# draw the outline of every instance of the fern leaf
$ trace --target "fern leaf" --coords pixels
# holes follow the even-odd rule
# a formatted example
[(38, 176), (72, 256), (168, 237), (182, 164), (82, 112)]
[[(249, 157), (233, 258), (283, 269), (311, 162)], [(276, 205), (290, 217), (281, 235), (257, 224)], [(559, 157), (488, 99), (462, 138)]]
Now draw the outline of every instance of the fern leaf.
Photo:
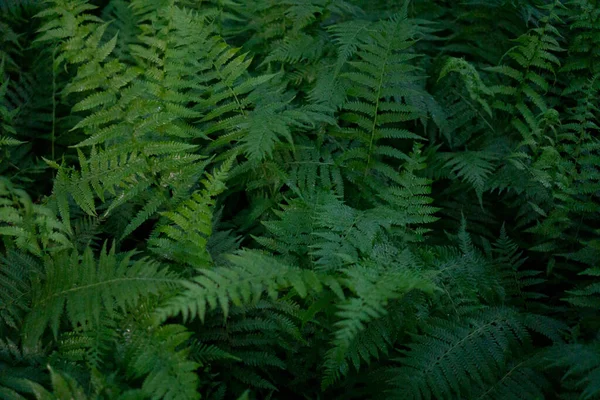
[(228, 258), (233, 267), (220, 267), (212, 269), (197, 270), (201, 274), (190, 282), (185, 283), (186, 291), (172, 301), (158, 312), (158, 316), (162, 319), (172, 315), (182, 314), (185, 319), (199, 317), (203, 322), (208, 311), (212, 311), (219, 305), (226, 319), (231, 305), (238, 306), (258, 302), (264, 294), (273, 299), (277, 297), (279, 291), (286, 289), (293, 289), (303, 298), (310, 292), (321, 291), (323, 283), (312, 271), (305, 271), (281, 264), (275, 260), (259, 253), (247, 250), (236, 253)]
[(385, 315), (386, 311), (385, 307), (389, 301), (399, 298), (411, 290), (416, 289), (431, 293), (435, 290), (435, 286), (426, 278), (409, 270), (392, 268), (388, 270), (379, 270), (372, 265), (356, 265), (345, 270), (344, 284), (356, 295), (338, 305), (339, 310), (335, 313), (339, 319), (334, 324), (335, 333), (332, 343), (333, 347), (327, 353), (324, 364), (325, 372), (322, 382), (323, 390), (330, 385), (341, 376), (347, 373), (344, 360), (350, 347), (356, 339), (359, 333), (365, 329), (366, 325), (372, 321)]
[(444, 166), (451, 169), (451, 172), (455, 174), (459, 178), (470, 184), (475, 190), (481, 205), (482, 203), (482, 197), (486, 183), (495, 168), (494, 162), (497, 158), (494, 154), (480, 151), (467, 151), (444, 156), (447, 160)]
[(425, 334), (417, 337), (414, 343), (410, 344), (408, 351), (403, 351), (405, 357), (398, 360), (402, 365), (393, 371), (398, 374), (391, 381), (394, 388), (394, 393), (408, 399), (444, 398), (451, 396), (469, 396), (475, 383), (480, 384), (491, 381), (500, 373), (508, 360), (506, 350), (512, 346), (522, 346), (529, 340), (527, 331), (513, 311), (508, 309), (491, 309), (479, 316), (459, 324), (445, 323), (439, 326), (428, 328)]
[(24, 323), (24, 342), (33, 347), (48, 326), (57, 337), (61, 318), (65, 312), (68, 319), (73, 326), (79, 325), (98, 324), (102, 309), (110, 315), (118, 309), (124, 310), (134, 305), (142, 298), (163, 288), (177, 286), (179, 282), (173, 274), (160, 268), (158, 264), (149, 260), (131, 261), (132, 253), (118, 257), (113, 248), (110, 252), (104, 247), (99, 259), (95, 260), (89, 248), (81, 256), (76, 253), (61, 253), (46, 261), (44, 268), (44, 278), (36, 280), (32, 285), (32, 298), (31, 311), (27, 316)]

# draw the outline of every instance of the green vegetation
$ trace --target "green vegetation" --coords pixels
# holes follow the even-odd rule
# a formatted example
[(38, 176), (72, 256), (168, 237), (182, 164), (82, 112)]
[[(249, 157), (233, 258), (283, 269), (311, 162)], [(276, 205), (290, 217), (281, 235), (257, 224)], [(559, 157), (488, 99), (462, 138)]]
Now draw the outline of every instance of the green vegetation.
[(0, 399), (395, 399), (402, 400), (489, 399), (600, 399), (600, 1), (593, 0), (3, 0), (0, 7)]

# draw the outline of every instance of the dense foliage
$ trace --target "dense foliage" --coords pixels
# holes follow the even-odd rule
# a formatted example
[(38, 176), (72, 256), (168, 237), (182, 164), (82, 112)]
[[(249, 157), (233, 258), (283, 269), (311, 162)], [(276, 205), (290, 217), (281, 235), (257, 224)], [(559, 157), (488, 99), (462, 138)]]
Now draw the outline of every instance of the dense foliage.
[(41, 399), (600, 399), (600, 1), (588, 0), (2, 0), (0, 8), (0, 399)]

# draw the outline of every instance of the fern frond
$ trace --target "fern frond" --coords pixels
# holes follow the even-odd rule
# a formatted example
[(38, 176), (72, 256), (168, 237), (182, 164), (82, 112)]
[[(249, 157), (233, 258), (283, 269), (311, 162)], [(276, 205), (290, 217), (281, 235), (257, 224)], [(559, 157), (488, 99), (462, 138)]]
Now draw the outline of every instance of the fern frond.
[(451, 73), (459, 73), (472, 100), (477, 102), (487, 114), (491, 116), (492, 112), (488, 103), (484, 96), (490, 96), (491, 92), (483, 82), (477, 70), (469, 63), (462, 59), (449, 57), (441, 69), (438, 80), (442, 79)]
[(307, 343), (303, 335), (306, 331), (301, 328), (300, 321), (301, 307), (290, 300), (284, 298), (273, 301), (264, 298), (255, 304), (249, 304), (231, 309), (225, 321), (221, 312), (217, 312), (205, 319), (202, 330), (197, 333), (198, 340), (219, 348), (219, 352), (227, 351), (230, 355), (221, 361), (215, 360), (210, 362), (210, 366), (224, 375), (230, 391), (237, 386), (237, 381), (243, 388), (250, 387), (257, 389), (274, 389), (273, 375), (281, 372), (283, 367), (287, 368), (291, 363), (289, 357), (282, 357), (283, 353), (297, 357), (302, 357), (301, 348)]
[(507, 52), (505, 56), (513, 61), (516, 68), (508, 68), (504, 66), (487, 68), (488, 70), (509, 76), (513, 82), (509, 85), (499, 85), (489, 88), (493, 94), (508, 96), (518, 100), (514, 103), (497, 100), (492, 104), (494, 108), (507, 112), (513, 116), (511, 123), (516, 132), (520, 134), (524, 144), (535, 150), (543, 134), (544, 127), (540, 123), (539, 116), (545, 114), (548, 110), (548, 106), (543, 94), (550, 88), (549, 75), (554, 75), (556, 70), (560, 65), (560, 59), (554, 54), (565, 50), (560, 45), (557, 39), (560, 34), (555, 25), (562, 22), (557, 12), (563, 5), (558, 1), (540, 8), (545, 15), (540, 20), (541, 26), (532, 29), (515, 40), (518, 44)]
[(493, 100), (490, 89), (485, 85), (479, 73), (473, 65), (461, 59), (449, 58), (441, 67), (438, 79), (433, 93), (435, 100), (430, 114), (433, 121), (438, 127), (441, 135), (446, 141), (452, 150), (466, 144), (471, 140), (494, 131), (493, 123), (489, 102)]
[(133, 340), (129, 347), (127, 354), (127, 361), (130, 367), (130, 375), (135, 378), (144, 377), (141, 390), (146, 397), (153, 399), (168, 399), (172, 400), (181, 399), (189, 400), (200, 399), (200, 394), (198, 390), (199, 380), (195, 371), (200, 366), (189, 359), (189, 350), (186, 346), (191, 334), (184, 326), (171, 324), (150, 329), (146, 328), (147, 332), (142, 332), (143, 327), (134, 328), (134, 332), (139, 333), (132, 336)]
[(171, 224), (161, 224), (153, 234), (148, 243), (152, 251), (156, 254), (173, 261), (189, 265), (194, 268), (207, 268), (211, 263), (211, 257), (207, 250), (207, 242), (212, 233), (213, 218), (213, 210), (215, 203), (215, 197), (226, 189), (225, 182), (232, 165), (233, 159), (229, 159), (220, 169), (215, 171), (212, 175), (206, 173), (206, 178), (203, 182), (205, 189), (191, 194), (190, 200), (184, 201), (176, 211), (161, 213)]
[(378, 195), (390, 209), (390, 216), (397, 228), (393, 231), (395, 235), (401, 235), (406, 242), (421, 241), (429, 229), (422, 225), (435, 222), (438, 218), (434, 215), (439, 209), (432, 206), (431, 189), (432, 181), (417, 175), (421, 171), (426, 168), (426, 157), (422, 154), (421, 145), (415, 144), (409, 158), (400, 174), (397, 184), (382, 190)]
[(526, 328), (514, 311), (504, 308), (487, 310), (479, 315), (460, 322), (443, 322), (427, 328), (424, 334), (415, 337), (415, 341), (408, 345), (409, 349), (401, 352), (406, 356), (397, 360), (401, 365), (391, 371), (397, 375), (391, 381), (393, 395), (409, 399), (421, 399), (458, 397), (471, 397), (474, 386), (497, 381), (497, 376), (501, 376), (509, 361), (511, 350), (516, 351), (529, 343), (530, 338)]
[(208, 345), (195, 341), (190, 348), (190, 354), (191, 358), (202, 364), (217, 360), (228, 360), (239, 361), (241, 359), (213, 345)]
[(570, 39), (569, 56), (560, 70), (574, 73), (574, 79), (579, 80), (578, 72), (588, 71), (591, 75), (596, 74), (600, 71), (597, 66), (598, 54), (592, 51), (598, 43), (600, 36), (600, 31), (597, 24), (600, 17), (600, 12), (595, 5), (586, 1), (578, 0), (573, 0), (568, 2), (566, 14), (568, 18), (569, 27), (574, 36)]
[(491, 382), (478, 390), (474, 391), (473, 398), (478, 400), (489, 399), (512, 399), (516, 400), (537, 398), (541, 399), (545, 397), (545, 393), (549, 392), (551, 388), (551, 383), (541, 372), (541, 359), (540, 354), (534, 354), (523, 359), (524, 360), (513, 361), (507, 364), (504, 371), (498, 376), (496, 382)]
[(589, 400), (593, 399), (600, 394), (600, 347), (597, 341), (587, 344), (576, 344), (560, 346), (550, 350), (546, 359), (549, 367), (558, 367), (564, 369), (563, 381), (572, 382), (579, 394), (578, 398)]
[(52, 391), (48, 390), (41, 385), (34, 383), (32, 385), (32, 391), (38, 400), (57, 400), (63, 398), (68, 398), (86, 400), (89, 398), (80, 384), (70, 375), (56, 371), (52, 367), (48, 366), (52, 384)]
[(312, 234), (316, 227), (316, 223), (317, 219), (314, 208), (308, 201), (319, 202), (319, 197), (314, 197), (306, 200), (300, 199), (287, 200), (287, 204), (280, 204), (281, 210), (275, 210), (274, 214), (279, 218), (275, 220), (263, 221), (262, 223), (267, 229), (268, 235), (253, 237), (256, 241), (270, 251), (286, 256), (293, 255), (299, 265), (306, 265), (310, 246), (314, 243), (315, 238)]
[(128, 45), (138, 43), (137, 37), (139, 33), (137, 24), (138, 22), (132, 10), (125, 0), (111, 0), (107, 6), (102, 9), (102, 16), (103, 20), (112, 21), (107, 30), (108, 37), (117, 37), (117, 42), (114, 51), (114, 55), (121, 60), (133, 60), (128, 50)]
[(105, 245), (98, 260), (95, 260), (89, 247), (83, 254), (62, 252), (44, 261), (44, 275), (32, 282), (31, 309), (24, 321), (23, 341), (33, 347), (49, 325), (55, 338), (58, 334), (61, 320), (66, 311), (66, 316), (71, 325), (93, 326), (99, 323), (101, 315), (105, 312), (110, 316), (117, 310), (125, 310), (134, 305), (142, 298), (157, 293), (164, 288), (177, 286), (180, 282), (173, 273), (160, 268), (158, 263), (145, 259), (135, 261), (131, 259), (134, 254), (117, 255), (114, 248), (107, 250)]
[(323, 203), (317, 203), (315, 216), (316, 222), (312, 234), (315, 238), (310, 248), (310, 254), (314, 257), (317, 268), (332, 271), (357, 262), (363, 257), (368, 257), (372, 252), (377, 240), (382, 233), (384, 229), (391, 226), (392, 221), (388, 214), (387, 210), (374, 209), (364, 210), (357, 210), (343, 203), (331, 195), (322, 199)]
[(301, 297), (305, 297), (308, 293), (321, 291), (324, 285), (330, 285), (334, 288), (339, 288), (337, 282), (320, 277), (312, 271), (304, 270), (281, 264), (273, 258), (260, 253), (248, 250), (242, 250), (228, 258), (232, 266), (198, 270), (199, 276), (184, 284), (187, 290), (172, 300), (158, 311), (158, 317), (164, 319), (170, 316), (181, 314), (185, 319), (197, 317), (204, 321), (207, 311), (215, 310), (219, 306), (226, 318), (229, 312), (230, 306), (239, 306), (258, 302), (265, 295), (272, 299), (276, 299), (280, 291), (292, 289)]
[[(151, 36), (157, 28), (143, 24), (139, 44), (132, 45), (132, 54), (137, 65), (131, 66), (111, 57), (117, 42), (117, 36), (102, 44), (106, 25), (89, 24), (90, 37), (77, 52), (77, 57), (70, 57), (69, 49), (62, 49), (66, 61), (79, 65), (77, 76), (65, 87), (64, 94), (87, 92), (87, 96), (76, 103), (72, 110), (89, 113), (72, 129), (81, 130), (91, 136), (75, 146), (80, 147), (94, 146), (88, 154), (78, 150), (80, 171), (74, 168), (60, 172), (55, 189), (55, 196), (60, 204), (59, 208), (64, 221), (68, 219), (68, 198), (72, 196), (78, 206), (93, 217), (96, 213), (95, 197), (105, 202), (106, 192), (112, 193), (112, 201), (107, 207), (104, 217), (124, 203), (136, 199), (150, 187), (154, 190), (130, 225), (122, 233), (122, 238), (126, 237), (166, 205), (168, 197), (166, 191), (170, 189), (178, 194), (172, 200), (177, 203), (183, 193), (193, 187), (194, 181), (203, 171), (202, 163), (195, 163), (203, 157), (193, 154), (198, 147), (181, 140), (205, 136), (187, 122), (202, 115), (182, 105), (198, 99), (189, 95), (191, 91), (202, 87), (197, 76), (189, 73), (191, 56), (183, 57), (176, 51), (177, 47), (190, 43), (201, 43), (210, 34), (202, 20), (180, 9), (172, 8), (172, 13), (157, 12), (161, 24), (167, 24), (171, 21), (177, 21), (175, 33), (152, 41)], [(188, 70), (182, 79), (180, 74)], [(76, 10), (86, 11), (85, 7)], [(147, 62), (155, 64), (152, 68)]]
[(119, 335), (118, 324), (122, 319), (122, 315), (110, 316), (104, 312), (99, 322), (95, 325), (81, 326), (77, 326), (71, 331), (64, 332), (58, 337), (56, 359), (72, 363), (83, 363), (89, 368), (93, 370), (101, 370), (107, 363), (110, 357), (111, 352), (118, 343)]
[(343, 106), (340, 117), (347, 127), (333, 130), (330, 134), (351, 141), (352, 151), (346, 151), (338, 162), (347, 166), (348, 178), (354, 182), (365, 180), (370, 176), (375, 177), (380, 176), (387, 182), (397, 179), (396, 174), (388, 167), (387, 160), (403, 160), (408, 157), (395, 146), (386, 146), (384, 140), (412, 139), (420, 141), (424, 138), (402, 127), (403, 123), (420, 118), (423, 111), (410, 104), (409, 98), (414, 94), (409, 85), (421, 79), (418, 74), (419, 68), (409, 62), (417, 57), (410, 49), (417, 31), (415, 25), (402, 14), (388, 21), (381, 22), (361, 38), (356, 53), (357, 60), (349, 63), (352, 67), (351, 71), (339, 75), (348, 81), (347, 100)]
[[(441, 294), (445, 301), (449, 301), (449, 306), (445, 312), (454, 315), (462, 315), (464, 307), (468, 308), (472, 307), (476, 309), (482, 306), (482, 303), (496, 305), (504, 299), (505, 289), (502, 285), (498, 275), (493, 267), (493, 263), (479, 248), (475, 246), (471, 235), (467, 230), (467, 222), (463, 216), (456, 236), (453, 241), (457, 247), (437, 247), (430, 250), (436, 256), (428, 262), (437, 274), (435, 283), (443, 289)], [(431, 253), (427, 253), (427, 260), (431, 257)]]
[(0, 341), (0, 396), (9, 400), (23, 400), (34, 394), (33, 386), (46, 383), (46, 378), (44, 373), (44, 369), (40, 362), (45, 354), (39, 348), (35, 349), (20, 348), (18, 344), (12, 341), (8, 338), (2, 338)]
[(494, 161), (498, 159), (495, 154), (482, 151), (464, 151), (464, 152), (449, 154), (442, 156), (447, 160), (444, 167), (449, 168), (451, 172), (474, 188), (480, 203), (483, 203), (482, 197), (486, 183), (496, 167)]
[(27, 192), (13, 186), (9, 180), (2, 178), (0, 182), (0, 194), (1, 198), (0, 209), (0, 236), (10, 237), (17, 248), (28, 252), (39, 257), (45, 252), (58, 251), (68, 249), (72, 247), (68, 237), (69, 233), (68, 227), (58, 221), (52, 210), (42, 205), (33, 203)]
[(288, 64), (293, 64), (301, 62), (314, 62), (321, 58), (323, 50), (325, 46), (324, 38), (320, 37), (315, 37), (302, 33), (297, 33), (293, 36), (287, 36), (278, 46), (273, 49), (263, 62), (264, 65), (273, 62), (280, 62)]
[(333, 69), (330, 64), (322, 66), (319, 70), (318, 76), (314, 86), (309, 93), (310, 101), (320, 104), (328, 104), (333, 105), (337, 108), (342, 105), (345, 98), (345, 93), (348, 88), (346, 83), (340, 78), (340, 74), (347, 63), (357, 52), (362, 39), (366, 35), (370, 32), (372, 24), (370, 21), (354, 20), (346, 22), (338, 23), (327, 28), (328, 33), (332, 36), (332, 41), (337, 47), (337, 58)]
[(310, 197), (317, 196), (317, 192), (324, 190), (333, 190), (338, 196), (343, 196), (344, 192), (344, 184), (341, 170), (334, 160), (332, 145), (324, 145), (319, 148), (296, 141), (294, 151), (287, 154), (282, 152), (278, 155), (282, 158), (280, 162), (287, 166), (286, 184), (291, 187)]
[[(399, 298), (414, 289), (432, 293), (436, 288), (430, 280), (406, 266), (394, 266), (383, 270), (374, 265), (365, 263), (365, 265), (355, 265), (344, 270), (343, 284), (353, 292), (353, 296), (349, 297), (338, 305), (339, 311), (335, 312), (338, 319), (333, 325), (334, 331), (333, 347), (326, 354), (324, 364), (325, 373), (322, 382), (322, 388), (326, 388), (348, 372), (348, 367), (346, 359), (349, 350), (359, 335), (370, 322), (384, 316), (387, 312), (385, 307), (389, 301)], [(363, 353), (362, 357), (367, 361), (369, 360)]]
[(546, 281), (541, 277), (542, 271), (521, 269), (526, 260), (522, 256), (523, 253), (519, 251), (518, 247), (507, 235), (505, 227), (503, 224), (498, 240), (493, 244), (496, 255), (494, 260), (496, 266), (499, 270), (507, 296), (518, 298), (523, 304), (527, 304), (526, 301), (532, 301), (546, 297), (546, 296), (533, 290), (537, 286), (542, 284)]
[(591, 266), (578, 273), (581, 276), (587, 278), (586, 282), (582, 283), (571, 290), (566, 291), (566, 296), (563, 300), (575, 306), (589, 308), (592, 310), (596, 309), (600, 302), (600, 268), (594, 265), (596, 257), (600, 256), (600, 240), (592, 240), (576, 253), (567, 255), (568, 259), (578, 261)]
[(12, 329), (18, 330), (22, 323), (23, 316), (29, 311), (29, 306), (31, 299), (31, 277), (37, 274), (41, 273), (41, 268), (36, 260), (26, 254), (10, 251), (0, 259), (2, 267), (0, 271), (0, 323), (5, 327)]

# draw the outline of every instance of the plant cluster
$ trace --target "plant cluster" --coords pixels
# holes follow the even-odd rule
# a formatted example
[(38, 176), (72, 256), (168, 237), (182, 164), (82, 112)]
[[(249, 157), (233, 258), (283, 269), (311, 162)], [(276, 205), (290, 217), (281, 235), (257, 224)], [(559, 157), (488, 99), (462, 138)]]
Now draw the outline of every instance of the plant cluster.
[(5, 0), (0, 3), (0, 399), (397, 399), (401, 400), (464, 399), (600, 399), (600, 1), (588, 0)]

